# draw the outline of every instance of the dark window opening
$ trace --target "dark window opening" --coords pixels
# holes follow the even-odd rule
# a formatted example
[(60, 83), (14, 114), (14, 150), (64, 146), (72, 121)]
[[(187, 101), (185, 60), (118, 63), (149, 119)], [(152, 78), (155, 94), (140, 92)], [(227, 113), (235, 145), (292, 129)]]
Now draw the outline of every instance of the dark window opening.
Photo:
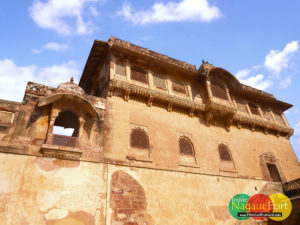
[(78, 116), (74, 113), (70, 111), (62, 111), (58, 116), (55, 121), (53, 131), (53, 144), (55, 145), (72, 147), (76, 147), (77, 143), (77, 139), (79, 131), (79, 123)]
[(260, 114), (258, 108), (255, 104), (249, 103), (249, 107), (252, 114), (259, 116), (260, 116)]
[(213, 96), (224, 100), (228, 100), (227, 95), (225, 88), (221, 85), (216, 83), (211, 83), (211, 88), (212, 94)]
[[(79, 127), (79, 123), (78, 116), (74, 113), (70, 111), (61, 111), (55, 121), (54, 125), (54, 129), (53, 133), (67, 136), (78, 137)], [(57, 133), (55, 132), (56, 130), (57, 132)]]
[(122, 76), (126, 76), (126, 68), (121, 62), (117, 62), (115, 65), (115, 73), (118, 75)]
[(148, 84), (148, 79), (147, 72), (140, 68), (135, 66), (131, 67), (131, 79), (134, 80), (147, 84)]
[(195, 86), (192, 86), (192, 96), (194, 101), (196, 98), (201, 98), (200, 92), (200, 88)]
[(186, 155), (188, 155), (193, 156), (194, 154), (193, 145), (189, 138), (188, 138), (184, 136), (182, 137), (180, 137), (179, 142), (180, 153)]
[(149, 149), (149, 139), (147, 134), (146, 131), (141, 128), (135, 128), (133, 129), (132, 129), (130, 137), (130, 143), (131, 147), (136, 148)]
[(274, 164), (267, 164), (268, 170), (271, 177), (274, 182), (281, 182), (282, 180), (280, 176), (279, 172), (276, 165)]
[(226, 161), (232, 161), (232, 160), (229, 150), (227, 146), (223, 144), (220, 144), (218, 147), (219, 153), (221, 160)]
[(157, 88), (166, 89), (166, 79), (162, 76), (159, 74), (155, 73), (153, 76), (153, 82), (154, 84)]
[(245, 103), (243, 100), (237, 97), (235, 99), (237, 107), (237, 110), (245, 113), (248, 113), (246, 104)]
[(270, 110), (266, 109), (267, 108), (262, 108), (263, 115), (266, 120), (271, 121), (273, 120), (272, 117)]
[(277, 112), (275, 112), (273, 113), (276, 120), (278, 122), (284, 125), (285, 124), (283, 119), (281, 115), (281, 113)]

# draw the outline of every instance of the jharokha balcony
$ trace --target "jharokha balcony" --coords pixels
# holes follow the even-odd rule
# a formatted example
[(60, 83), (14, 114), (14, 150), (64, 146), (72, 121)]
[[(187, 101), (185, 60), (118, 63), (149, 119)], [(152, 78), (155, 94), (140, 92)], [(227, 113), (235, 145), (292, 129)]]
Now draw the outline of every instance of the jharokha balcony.
[(77, 137), (68, 136), (56, 134), (52, 134), (52, 140), (51, 144), (43, 144), (42, 148), (42, 152), (45, 157), (61, 159), (66, 159), (79, 160), (81, 156), (83, 151), (79, 148), (79, 138)]
[(285, 194), (289, 197), (293, 197), (300, 196), (300, 178), (295, 180), (294, 180), (284, 183), (283, 184), (283, 190)]

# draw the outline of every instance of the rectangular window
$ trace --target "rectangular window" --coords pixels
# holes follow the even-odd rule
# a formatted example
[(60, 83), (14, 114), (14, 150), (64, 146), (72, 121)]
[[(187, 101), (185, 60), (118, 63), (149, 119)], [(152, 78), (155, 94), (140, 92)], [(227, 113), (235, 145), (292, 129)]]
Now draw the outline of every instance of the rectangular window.
[(248, 113), (246, 104), (243, 100), (239, 98), (235, 98), (236, 104), (237, 106), (237, 110), (245, 113)]
[(172, 86), (172, 90), (175, 92), (183, 94), (187, 94), (186, 91), (185, 85), (180, 81), (173, 81)]
[(14, 117), (14, 113), (6, 111), (0, 111), (0, 123), (3, 124), (11, 124), (13, 121)]
[(221, 85), (213, 83), (211, 83), (211, 88), (212, 94), (213, 96), (224, 100), (228, 100), (226, 91), (225, 91), (224, 87), (221, 86)]
[(285, 124), (283, 119), (281, 115), (281, 113), (277, 112), (275, 112), (273, 113), (276, 120), (278, 122), (284, 125)]
[(115, 64), (115, 74), (122, 76), (126, 76), (126, 68), (122, 63), (118, 62)]
[(194, 101), (196, 98), (201, 98), (200, 92), (200, 88), (196, 86), (192, 86), (191, 90), (192, 88), (192, 95)]
[(270, 110), (268, 110), (264, 108), (262, 108), (263, 115), (266, 120), (272, 122), (273, 121), (272, 116)]
[(138, 81), (142, 83), (148, 84), (148, 79), (147, 72), (140, 68), (135, 66), (134, 66), (132, 67), (131, 68), (131, 79), (137, 81)]
[(279, 172), (276, 165), (274, 164), (267, 164), (267, 167), (269, 171), (269, 173), (271, 177), (274, 182), (281, 182), (282, 180), (280, 176)]
[(166, 81), (165, 77), (164, 77), (159, 74), (155, 73), (153, 76), (153, 83), (157, 88), (166, 89), (167, 89), (166, 85)]
[(249, 107), (252, 114), (255, 115), (260, 116), (260, 114), (258, 108), (255, 104), (249, 103)]

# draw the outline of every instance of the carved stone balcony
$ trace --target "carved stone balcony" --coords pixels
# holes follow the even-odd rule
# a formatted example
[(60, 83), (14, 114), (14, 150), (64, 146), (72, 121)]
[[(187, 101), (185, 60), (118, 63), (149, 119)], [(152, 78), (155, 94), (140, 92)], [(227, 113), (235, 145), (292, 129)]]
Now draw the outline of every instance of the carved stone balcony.
[(77, 137), (73, 137), (61, 135), (53, 134), (53, 139), (52, 144), (43, 144), (41, 150), (44, 156), (47, 157), (51, 158), (64, 159), (79, 160), (83, 152), (82, 150), (78, 148), (79, 144), (78, 143), (78, 139)]
[(300, 178), (295, 180), (294, 180), (284, 183), (283, 184), (283, 190), (285, 194), (289, 197), (300, 196)]

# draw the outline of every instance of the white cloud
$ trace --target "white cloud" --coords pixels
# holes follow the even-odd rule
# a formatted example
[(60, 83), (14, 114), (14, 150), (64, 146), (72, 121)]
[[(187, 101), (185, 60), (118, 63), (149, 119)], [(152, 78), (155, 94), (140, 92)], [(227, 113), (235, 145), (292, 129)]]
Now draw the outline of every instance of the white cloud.
[(59, 126), (54, 126), (53, 129), (53, 134), (58, 134), (68, 136), (72, 136), (73, 132), (74, 132), (74, 128), (66, 128)]
[(260, 68), (262, 66), (256, 65), (255, 66), (251, 67), (253, 68), (240, 70), (236, 73), (236, 77), (239, 79), (241, 79), (247, 77), (251, 72)]
[(290, 86), (291, 82), (292, 81), (291, 76), (289, 76), (287, 77), (280, 82), (280, 88), (288, 88), (286, 87)]
[(259, 75), (249, 77), (249, 78), (244, 79), (240, 79), (240, 82), (250, 86), (261, 90), (265, 90), (271, 86), (272, 86), (273, 82), (270, 80), (263, 77), (265, 76), (261, 74), (257, 74)]
[(46, 49), (56, 51), (63, 51), (67, 49), (69, 47), (65, 44), (61, 44), (54, 42), (50, 42), (44, 45), (45, 50)]
[(128, 3), (123, 4), (122, 10), (117, 12), (117, 14), (123, 16), (134, 24), (137, 25), (143, 25), (152, 23), (167, 22), (171, 22), (188, 21), (192, 21), (209, 22), (213, 20), (221, 17), (221, 13), (219, 9), (215, 6), (209, 4), (207, 0), (182, 0), (179, 2), (173, 2), (171, 1), (165, 4), (161, 3), (155, 3), (152, 8), (144, 11), (133, 12), (130, 4)]
[(31, 17), (38, 26), (42, 28), (51, 29), (61, 34), (67, 35), (76, 34), (87, 34), (93, 32), (93, 24), (89, 21), (84, 21), (83, 17), (84, 11), (85, 6), (89, 5), (94, 2), (96, 2), (99, 0), (65, 0), (67, 1), (59, 0), (48, 0), (47, 2), (35, 1), (29, 9), (30, 15)]
[(299, 46), (298, 41), (290, 41), (292, 42), (288, 43), (282, 51), (276, 50), (271, 50), (265, 59), (264, 65), (267, 69), (272, 71), (278, 74), (279, 73), (280, 73), (283, 68), (287, 68), (288, 66), (288, 64), (293, 54), (294, 53), (298, 50)]
[(39, 54), (41, 51), (42, 50), (36, 49), (32, 49), (31, 52), (35, 54)]
[(47, 67), (39, 67), (35, 65), (23, 66), (19, 66), (15, 64), (11, 59), (5, 59), (0, 61), (0, 78), (1, 82), (0, 89), (0, 99), (3, 99), (15, 101), (22, 101), (22, 100), (27, 82), (30, 81), (36, 82), (54, 87), (57, 87), (59, 83), (69, 81), (72, 75), (77, 83), (78, 79), (81, 72), (77, 69), (77, 65), (72, 61), (58, 65), (54, 65)]

